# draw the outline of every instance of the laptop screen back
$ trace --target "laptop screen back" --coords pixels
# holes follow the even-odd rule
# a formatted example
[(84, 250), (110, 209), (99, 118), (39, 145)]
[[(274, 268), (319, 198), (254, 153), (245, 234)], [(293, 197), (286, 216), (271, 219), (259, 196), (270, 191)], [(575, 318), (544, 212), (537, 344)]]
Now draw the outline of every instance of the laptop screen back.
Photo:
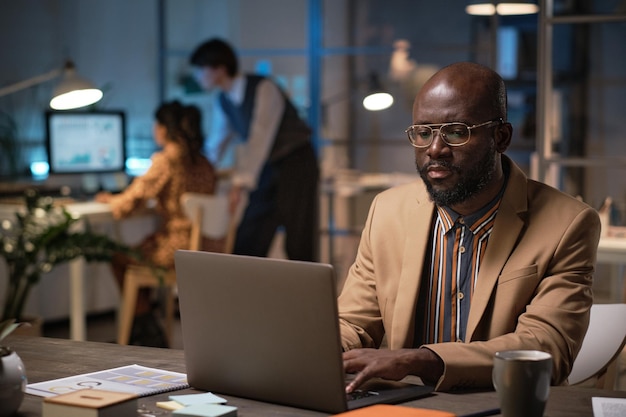
[(346, 410), (346, 403), (336, 300), (336, 283), (332, 266), (324, 264), (203, 252), (177, 251), (175, 256), (182, 330), (188, 381), (195, 388), (225, 394), (334, 413)]

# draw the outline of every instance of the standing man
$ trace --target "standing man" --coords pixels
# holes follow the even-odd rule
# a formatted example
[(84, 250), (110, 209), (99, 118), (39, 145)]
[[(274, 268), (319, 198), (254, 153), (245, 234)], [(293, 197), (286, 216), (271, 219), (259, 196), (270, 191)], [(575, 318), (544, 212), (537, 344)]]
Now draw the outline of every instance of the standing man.
[[(412, 124), (405, 130), (415, 153), (416, 165), (421, 181), (393, 188), (378, 195), (372, 203), (356, 257), (338, 301), (345, 371), (358, 374), (347, 388), (349, 392), (371, 377), (398, 379), (414, 374), (441, 390), (491, 386), (494, 353), (501, 350), (525, 349), (546, 351), (553, 356), (552, 384), (565, 384), (587, 329), (592, 301), (592, 281), (600, 232), (599, 216), (593, 208), (560, 191), (530, 179), (504, 154), (511, 142), (513, 128), (507, 120), (506, 90), (502, 78), (492, 69), (466, 61), (443, 68), (427, 81), (414, 99)], [(390, 349), (380, 349), (384, 336)]]
[[(248, 201), (236, 234), (234, 254), (266, 257), (278, 226), (283, 226), (285, 231), (285, 250), (289, 259), (311, 261), (316, 260), (318, 189), (319, 169), (315, 152), (310, 141), (311, 129), (300, 119), (294, 106), (283, 91), (270, 79), (262, 76), (239, 73), (238, 59), (232, 47), (222, 39), (210, 39), (197, 47), (191, 56), (190, 63), (198, 69), (198, 79), (202, 87), (208, 90), (217, 88), (220, 92), (216, 108), (223, 113), (228, 125), (227, 130), (236, 133), (244, 144), (238, 152), (230, 198), (233, 213), (246, 192)], [(225, 131), (224, 140), (230, 135)]]

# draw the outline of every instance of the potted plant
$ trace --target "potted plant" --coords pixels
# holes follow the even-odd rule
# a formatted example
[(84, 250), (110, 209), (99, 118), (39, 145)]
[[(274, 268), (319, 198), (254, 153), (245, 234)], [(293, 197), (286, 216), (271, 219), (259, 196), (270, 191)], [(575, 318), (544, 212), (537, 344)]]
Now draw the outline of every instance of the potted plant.
[(121, 251), (131, 254), (133, 253), (128, 247), (113, 240), (106, 235), (94, 233), (87, 227), (82, 231), (77, 231), (72, 227), (77, 220), (64, 207), (55, 205), (51, 197), (41, 197), (35, 190), (27, 190), (25, 194), (25, 212), (16, 212), (15, 221), (3, 221), (0, 225), (0, 254), (6, 262), (8, 270), (8, 279), (0, 321), (14, 319), (18, 322), (23, 321), (23, 312), (31, 290), (40, 280), (43, 274), (50, 271), (54, 266), (83, 256), (86, 261), (109, 261), (115, 252)]
[(27, 382), (26, 374), (24, 366), (19, 356), (12, 350), (8, 347), (3, 345), (2, 340), (16, 329), (22, 323), (15, 323), (14, 318), (0, 322), (0, 417), (11, 416), (17, 411), (22, 401)]

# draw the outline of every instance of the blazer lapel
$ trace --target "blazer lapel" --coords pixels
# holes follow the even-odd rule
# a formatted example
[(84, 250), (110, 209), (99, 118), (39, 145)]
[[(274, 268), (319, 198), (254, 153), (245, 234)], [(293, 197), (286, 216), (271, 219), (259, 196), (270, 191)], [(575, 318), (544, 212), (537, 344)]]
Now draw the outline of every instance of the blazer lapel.
[(527, 178), (519, 168), (503, 155), (503, 160), (508, 162), (510, 169), (510, 174), (507, 186), (501, 202), (485, 254), (481, 264), (477, 282), (470, 308), (466, 336), (466, 341), (470, 341), (488, 305), (499, 276), (513, 249), (524, 224), (523, 218), (519, 215), (527, 210), (526, 198), (527, 194)]
[(397, 296), (394, 308), (393, 328), (391, 330), (389, 344), (392, 349), (412, 346), (414, 335), (414, 318), (420, 283), (424, 262), (425, 249), (428, 244), (434, 205), (430, 200), (424, 187), (418, 182), (417, 193), (406, 212), (406, 228), (405, 241), (403, 247), (403, 256), (401, 273)]

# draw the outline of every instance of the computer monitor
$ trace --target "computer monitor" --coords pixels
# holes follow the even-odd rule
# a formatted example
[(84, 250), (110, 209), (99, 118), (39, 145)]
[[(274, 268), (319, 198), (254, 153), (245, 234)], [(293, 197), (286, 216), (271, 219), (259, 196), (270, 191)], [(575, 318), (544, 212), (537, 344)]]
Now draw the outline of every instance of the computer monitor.
[(46, 144), (50, 174), (89, 174), (113, 172), (121, 172), (125, 171), (126, 153), (125, 113), (121, 111), (50, 111), (46, 112)]

